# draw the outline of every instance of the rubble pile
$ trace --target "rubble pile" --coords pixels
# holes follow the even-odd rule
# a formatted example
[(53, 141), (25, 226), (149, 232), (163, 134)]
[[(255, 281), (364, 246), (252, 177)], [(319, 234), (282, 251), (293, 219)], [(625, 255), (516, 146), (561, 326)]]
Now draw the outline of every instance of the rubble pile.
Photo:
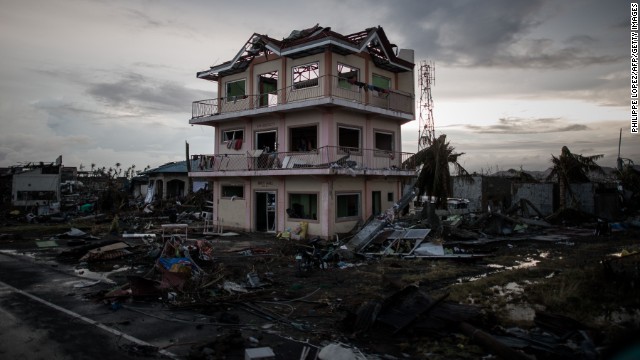
[[(168, 207), (143, 207), (113, 215), (96, 213), (73, 223), (79, 226), (37, 240), (38, 249), (55, 253), (57, 262), (72, 267), (77, 275), (89, 278), (76, 286), (94, 301), (112, 310), (142, 311), (135, 304), (144, 303), (160, 311), (148, 315), (169, 320), (173, 313), (190, 311), (205, 320), (189, 320), (190, 325), (217, 327), (219, 336), (190, 346), (186, 351), (191, 359), (221, 358), (230, 353), (269, 358), (333, 359), (342, 356), (347, 359), (444, 358), (482, 357), (491, 354), (504, 358), (597, 358), (613, 345), (599, 329), (570, 317), (547, 305), (530, 306), (526, 318), (506, 317), (506, 309), (528, 305), (536, 291), (524, 291), (534, 283), (514, 283), (508, 272), (527, 271), (550, 281), (567, 270), (537, 266), (559, 251), (577, 247), (576, 243), (614, 239), (621, 234), (634, 234), (634, 218), (624, 223), (624, 230), (583, 217), (580, 228), (550, 222), (524, 201), (504, 211), (481, 213), (437, 211), (443, 233), (434, 232), (430, 223), (419, 216), (420, 208), (399, 217), (398, 211), (371, 219), (349, 234), (340, 234), (333, 239), (321, 239), (309, 234), (304, 223), (276, 234), (237, 233), (228, 231), (208, 232), (201, 210), (207, 203), (204, 194), (194, 194), (191, 198)], [(637, 291), (637, 256), (640, 246), (627, 242), (627, 248), (618, 255), (598, 254), (602, 277), (614, 278)], [(490, 281), (503, 275), (511, 290)], [(624, 305), (639, 305), (632, 299)], [(509, 298), (495, 300), (509, 292)]]

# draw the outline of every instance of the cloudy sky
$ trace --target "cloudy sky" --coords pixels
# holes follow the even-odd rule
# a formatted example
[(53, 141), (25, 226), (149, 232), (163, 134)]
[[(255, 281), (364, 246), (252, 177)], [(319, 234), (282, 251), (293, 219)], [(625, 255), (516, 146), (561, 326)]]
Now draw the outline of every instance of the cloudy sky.
[[(65, 166), (134, 166), (138, 169), (184, 159), (185, 140), (189, 142), (192, 154), (213, 153), (212, 128), (188, 125), (193, 101), (213, 97), (213, 83), (197, 79), (195, 73), (232, 58), (254, 31), (281, 39), (293, 31), (318, 24), (346, 34), (381, 25), (393, 44), (415, 50), (416, 58), (435, 62), (434, 111), (436, 135), (446, 133), (454, 148), (465, 153), (461, 161), (469, 171), (483, 171), (514, 168), (545, 170), (552, 154), (558, 154), (563, 145), (583, 155), (604, 154), (601, 165), (614, 166), (617, 154), (619, 130), (623, 129), (622, 156), (640, 162), (640, 137), (629, 134), (629, 2), (621, 0), (605, 1), (420, 0), (404, 1), (366, 0), (279, 1), (202, 1), (0, 0), (0, 167), (33, 161), (53, 162), (61, 154)], [(417, 150), (418, 124), (417, 120), (403, 127), (403, 151)]]

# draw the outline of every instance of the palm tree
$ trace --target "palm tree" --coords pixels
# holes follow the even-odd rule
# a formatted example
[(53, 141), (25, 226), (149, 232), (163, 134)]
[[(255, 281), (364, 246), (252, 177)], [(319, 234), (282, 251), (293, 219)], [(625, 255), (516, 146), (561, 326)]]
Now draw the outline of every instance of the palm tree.
[(418, 198), (421, 198), (424, 193), (428, 196), (429, 200), (423, 207), (422, 218), (428, 218), (432, 228), (437, 233), (441, 233), (442, 229), (438, 218), (435, 214), (435, 208), (447, 209), (447, 198), (452, 194), (450, 165), (458, 176), (461, 176), (464, 181), (473, 182), (472, 176), (462, 166), (457, 159), (465, 153), (454, 153), (455, 148), (450, 145), (446, 140), (446, 135), (443, 134), (433, 141), (430, 146), (421, 150), (408, 159), (404, 164), (412, 164), (418, 166), (423, 165), (415, 184)]
[(406, 161), (411, 162), (416, 166), (423, 165), (416, 181), (417, 195), (421, 196), (426, 193), (431, 199), (435, 199), (436, 208), (446, 209), (447, 205), (447, 198), (452, 195), (450, 166), (453, 166), (455, 173), (467, 181), (473, 181), (470, 175), (464, 167), (458, 162), (458, 158), (465, 153), (454, 153), (455, 148), (450, 145), (446, 140), (446, 135), (444, 134), (433, 141), (430, 146), (421, 150)]
[(595, 161), (605, 156), (601, 154), (589, 156), (583, 156), (580, 154), (571, 153), (567, 146), (562, 146), (561, 153), (558, 157), (552, 155), (551, 161), (553, 165), (551, 172), (547, 177), (547, 181), (554, 179), (558, 182), (559, 190), (559, 194), (560, 210), (565, 209), (566, 205), (566, 192), (568, 192), (572, 200), (572, 206), (576, 200), (570, 186), (571, 183), (582, 183), (590, 181), (588, 175), (589, 172), (595, 172), (601, 174), (605, 174), (601, 167)]

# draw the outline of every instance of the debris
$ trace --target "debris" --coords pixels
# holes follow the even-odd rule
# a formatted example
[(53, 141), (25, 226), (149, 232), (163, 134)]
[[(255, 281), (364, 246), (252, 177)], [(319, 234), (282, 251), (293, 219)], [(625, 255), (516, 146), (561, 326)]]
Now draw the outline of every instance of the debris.
[(97, 248), (89, 251), (84, 256), (80, 258), (80, 261), (96, 261), (100, 260), (113, 259), (125, 256), (132, 253), (125, 248), (129, 248), (129, 245), (123, 242), (118, 242), (113, 244)]
[(251, 348), (245, 349), (245, 360), (266, 360), (275, 359), (275, 355), (273, 351), (270, 347), (262, 347), (260, 348)]
[(318, 358), (322, 360), (366, 360), (366, 358), (360, 355), (355, 353), (354, 351), (339, 344), (333, 343), (322, 348), (318, 354)]
[(101, 280), (97, 279), (99, 280), (91, 281), (79, 281), (75, 283), (74, 283), (73, 287), (76, 288), (84, 288), (93, 286), (101, 282)]
[(52, 239), (48, 240), (35, 241), (37, 247), (40, 248), (46, 248), (57, 247), (59, 246), (55, 239)]
[(419, 247), (414, 250), (414, 254), (417, 255), (429, 256), (430, 255), (432, 256), (445, 255), (444, 248), (441, 243), (439, 244), (431, 242), (425, 242), (427, 243), (422, 243)]

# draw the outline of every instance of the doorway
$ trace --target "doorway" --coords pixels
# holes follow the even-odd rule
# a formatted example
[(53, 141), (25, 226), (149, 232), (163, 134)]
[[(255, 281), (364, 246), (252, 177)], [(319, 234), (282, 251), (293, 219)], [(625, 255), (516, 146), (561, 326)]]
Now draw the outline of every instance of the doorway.
[(260, 95), (259, 100), (259, 107), (265, 107), (274, 106), (278, 104), (278, 71), (273, 71), (271, 72), (259, 75), (258, 80), (258, 91)]
[(255, 212), (255, 227), (258, 232), (276, 232), (276, 191), (257, 191), (255, 194), (256, 201)]
[(381, 191), (372, 191), (372, 215), (376, 216), (380, 214), (381, 212)]

